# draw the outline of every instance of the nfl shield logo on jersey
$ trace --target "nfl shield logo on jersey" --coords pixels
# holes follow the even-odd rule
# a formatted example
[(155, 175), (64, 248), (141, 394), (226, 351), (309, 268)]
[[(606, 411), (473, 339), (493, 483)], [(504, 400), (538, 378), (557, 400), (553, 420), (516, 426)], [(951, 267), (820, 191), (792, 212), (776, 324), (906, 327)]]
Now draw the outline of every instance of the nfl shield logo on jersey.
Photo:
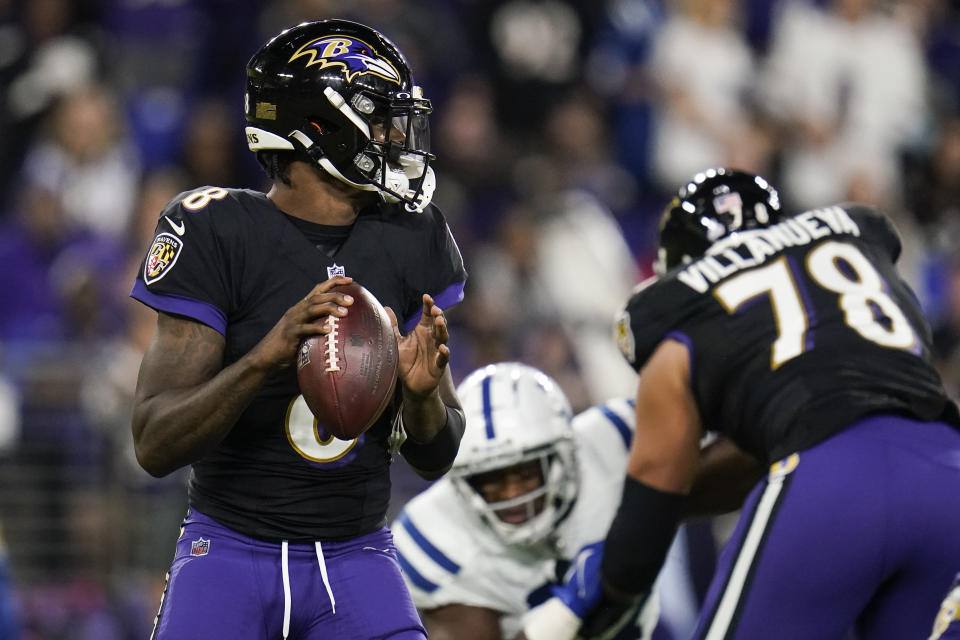
[(332, 266), (328, 266), (327, 269), (328, 279), (332, 278), (336, 276), (345, 276), (345, 267), (338, 265), (335, 262)]
[(209, 553), (210, 545), (210, 540), (206, 540), (201, 537), (199, 539), (191, 542), (191, 547), (190, 556), (204, 556)]

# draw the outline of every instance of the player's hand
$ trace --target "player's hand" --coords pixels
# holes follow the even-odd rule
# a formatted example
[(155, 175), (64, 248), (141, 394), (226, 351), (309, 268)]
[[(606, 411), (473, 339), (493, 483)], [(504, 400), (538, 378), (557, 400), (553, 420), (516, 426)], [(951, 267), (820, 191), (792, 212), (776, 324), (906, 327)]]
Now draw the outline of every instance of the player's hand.
[(604, 541), (601, 540), (584, 546), (577, 554), (566, 573), (562, 584), (552, 586), (550, 590), (553, 597), (530, 611), (525, 618), (522, 637), (528, 640), (573, 640), (579, 636), (583, 618), (596, 606), (603, 593), (600, 577)]
[(405, 387), (405, 391), (417, 397), (427, 396), (437, 389), (449, 360), (450, 352), (447, 344), (449, 337), (446, 319), (440, 307), (436, 306), (431, 296), (424, 294), (422, 314), (418, 323), (405, 337), (400, 334), (397, 318), (391, 308), (386, 308), (398, 342), (398, 375)]
[(637, 620), (643, 600), (639, 599), (629, 603), (617, 602), (611, 599), (604, 593), (600, 597), (591, 610), (582, 619), (578, 639), (583, 640), (609, 640), (619, 634), (623, 628), (633, 623)]
[(330, 291), (334, 286), (352, 283), (352, 277), (336, 276), (317, 285), (301, 300), (287, 310), (281, 318), (267, 334), (251, 351), (248, 357), (252, 358), (254, 365), (270, 370), (285, 368), (294, 362), (301, 342), (306, 338), (313, 335), (326, 334), (329, 330), (326, 320), (327, 316), (343, 317), (347, 315), (347, 309), (353, 302), (353, 297), (338, 292)]
[(582, 619), (599, 601), (602, 594), (602, 587), (600, 579), (600, 574), (604, 541), (598, 541), (587, 545), (580, 549), (567, 571), (562, 584), (551, 587), (552, 595), (562, 601), (578, 618)]
[(635, 619), (638, 609), (638, 602), (616, 603), (605, 596), (601, 580), (601, 570), (604, 542), (602, 540), (584, 546), (577, 554), (564, 577), (564, 583), (551, 588), (552, 595), (562, 601), (581, 621), (580, 627), (577, 637), (583, 639), (605, 639), (614, 637), (621, 629)]

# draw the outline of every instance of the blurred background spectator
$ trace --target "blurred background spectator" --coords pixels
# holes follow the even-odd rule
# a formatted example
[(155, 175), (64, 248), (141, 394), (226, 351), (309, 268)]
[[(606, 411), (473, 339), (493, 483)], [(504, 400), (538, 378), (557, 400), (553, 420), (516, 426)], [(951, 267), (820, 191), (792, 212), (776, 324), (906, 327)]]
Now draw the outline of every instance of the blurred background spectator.
[(766, 156), (770, 153), (763, 132), (755, 125), (751, 101), (757, 71), (752, 52), (740, 26), (737, 0), (683, 0), (673, 5), (666, 21), (655, 38), (652, 71), (658, 96), (658, 117), (654, 159), (656, 176), (663, 188), (670, 189), (680, 184), (705, 167), (719, 165), (740, 167), (745, 170), (763, 174), (767, 173)]
[(784, 4), (767, 62), (765, 80), (766, 106), (780, 127), (783, 168), (782, 188), (786, 198), (801, 209), (852, 198), (897, 208), (902, 200), (901, 154), (918, 141), (929, 125), (928, 80), (921, 42), (908, 21), (908, 7), (894, 13), (895, 4), (881, 4), (881, 0), (829, 0), (824, 7), (798, 1)]
[[(611, 321), (633, 286), (650, 274), (659, 213), (669, 193), (695, 170), (724, 164), (762, 173), (780, 187), (788, 210), (857, 198), (891, 213), (904, 238), (907, 275), (935, 324), (937, 358), (950, 389), (960, 394), (960, 7), (956, 0), (555, 0), (250, 0), (0, 0), (0, 390), (0, 512), (25, 640), (147, 638), (185, 504), (183, 471), (157, 481), (140, 470), (132, 456), (128, 414), (137, 371), (155, 316), (126, 297), (163, 205), (180, 191), (198, 186), (259, 187), (267, 182), (243, 141), (243, 64), (265, 39), (290, 23), (336, 16), (356, 19), (381, 29), (401, 45), (437, 110), (432, 123), (439, 184), (434, 201), (448, 214), (471, 274), (464, 303), (451, 312), (454, 378), (487, 362), (518, 358), (547, 371), (561, 383), (577, 410), (633, 390), (634, 376), (613, 346)], [(394, 511), (424, 484), (396, 465)]]
[(76, 87), (58, 97), (37, 138), (26, 150), (22, 172), (24, 181), (41, 186), (56, 197), (64, 215), (64, 225), (87, 230), (120, 240), (126, 230), (139, 180), (139, 159), (127, 141), (111, 89), (107, 85), (91, 85)]

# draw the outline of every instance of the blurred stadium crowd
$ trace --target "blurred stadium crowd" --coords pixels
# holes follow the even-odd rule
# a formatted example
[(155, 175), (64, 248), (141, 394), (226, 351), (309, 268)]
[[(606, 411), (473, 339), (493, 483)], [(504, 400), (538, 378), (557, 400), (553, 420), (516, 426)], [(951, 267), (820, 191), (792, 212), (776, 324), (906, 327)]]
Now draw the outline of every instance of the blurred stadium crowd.
[[(432, 125), (439, 187), (434, 199), (450, 220), (470, 273), (465, 301), (451, 313), (454, 379), (487, 362), (516, 358), (554, 375), (578, 409), (614, 396), (633, 394), (634, 379), (611, 339), (612, 318), (634, 284), (650, 273), (659, 210), (679, 183), (706, 166), (728, 165), (763, 174), (780, 187), (789, 211), (851, 199), (877, 205), (893, 216), (904, 238), (904, 269), (936, 327), (937, 355), (949, 389), (960, 391), (960, 6), (958, 0), (442, 0), (0, 0), (0, 518), (27, 639), (70, 638), (105, 640), (147, 637), (185, 503), (183, 472), (158, 481), (141, 471), (133, 458), (128, 413), (140, 357), (152, 332), (155, 314), (126, 297), (163, 205), (180, 191), (202, 185), (262, 188), (267, 182), (242, 138), (244, 63), (269, 35), (305, 19), (346, 16), (389, 34), (407, 55), (435, 110)], [(397, 468), (395, 509), (421, 486)]]

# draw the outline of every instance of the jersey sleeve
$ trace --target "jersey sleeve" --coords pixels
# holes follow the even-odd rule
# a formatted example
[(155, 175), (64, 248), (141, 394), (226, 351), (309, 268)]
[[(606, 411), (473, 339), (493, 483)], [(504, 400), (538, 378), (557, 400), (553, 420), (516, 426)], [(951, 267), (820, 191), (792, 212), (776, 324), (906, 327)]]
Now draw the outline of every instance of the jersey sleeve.
[(486, 562), (471, 527), (478, 523), (467, 519), (453, 487), (441, 480), (428, 490), (409, 501), (396, 520), (391, 526), (402, 571), (418, 609), (428, 610), (451, 604), (460, 604), (506, 612), (518, 606), (524, 607), (524, 594), (512, 594), (504, 584), (504, 577), (497, 577)]
[(640, 371), (650, 356), (662, 340), (670, 337), (675, 331), (677, 337), (684, 340), (680, 327), (685, 316), (689, 314), (678, 300), (689, 298), (691, 294), (684, 290), (674, 277), (669, 274), (663, 279), (651, 278), (638, 285), (622, 310), (617, 316), (614, 330), (616, 342), (628, 362), (636, 371)]
[(231, 305), (229, 264), (226, 247), (230, 240), (224, 238), (222, 225), (217, 225), (217, 219), (232, 202), (226, 189), (202, 188), (178, 195), (166, 206), (159, 218), (153, 240), (142, 262), (130, 296), (155, 310), (188, 317), (208, 325), (222, 334), (226, 331), (227, 316)]
[(419, 321), (422, 311), (422, 293), (428, 293), (439, 307), (445, 310), (459, 303), (463, 298), (467, 275), (458, 245), (442, 213), (435, 206), (431, 206), (421, 215), (428, 216), (429, 224), (424, 241), (421, 254), (415, 258), (421, 266), (414, 273), (409, 284), (416, 293), (410, 307), (405, 310), (403, 323), (406, 330), (412, 329)]
[(861, 230), (861, 237), (865, 242), (882, 247), (892, 260), (895, 264), (901, 254), (902, 244), (899, 233), (890, 218), (879, 211), (870, 207), (859, 205), (847, 205), (843, 207)]

